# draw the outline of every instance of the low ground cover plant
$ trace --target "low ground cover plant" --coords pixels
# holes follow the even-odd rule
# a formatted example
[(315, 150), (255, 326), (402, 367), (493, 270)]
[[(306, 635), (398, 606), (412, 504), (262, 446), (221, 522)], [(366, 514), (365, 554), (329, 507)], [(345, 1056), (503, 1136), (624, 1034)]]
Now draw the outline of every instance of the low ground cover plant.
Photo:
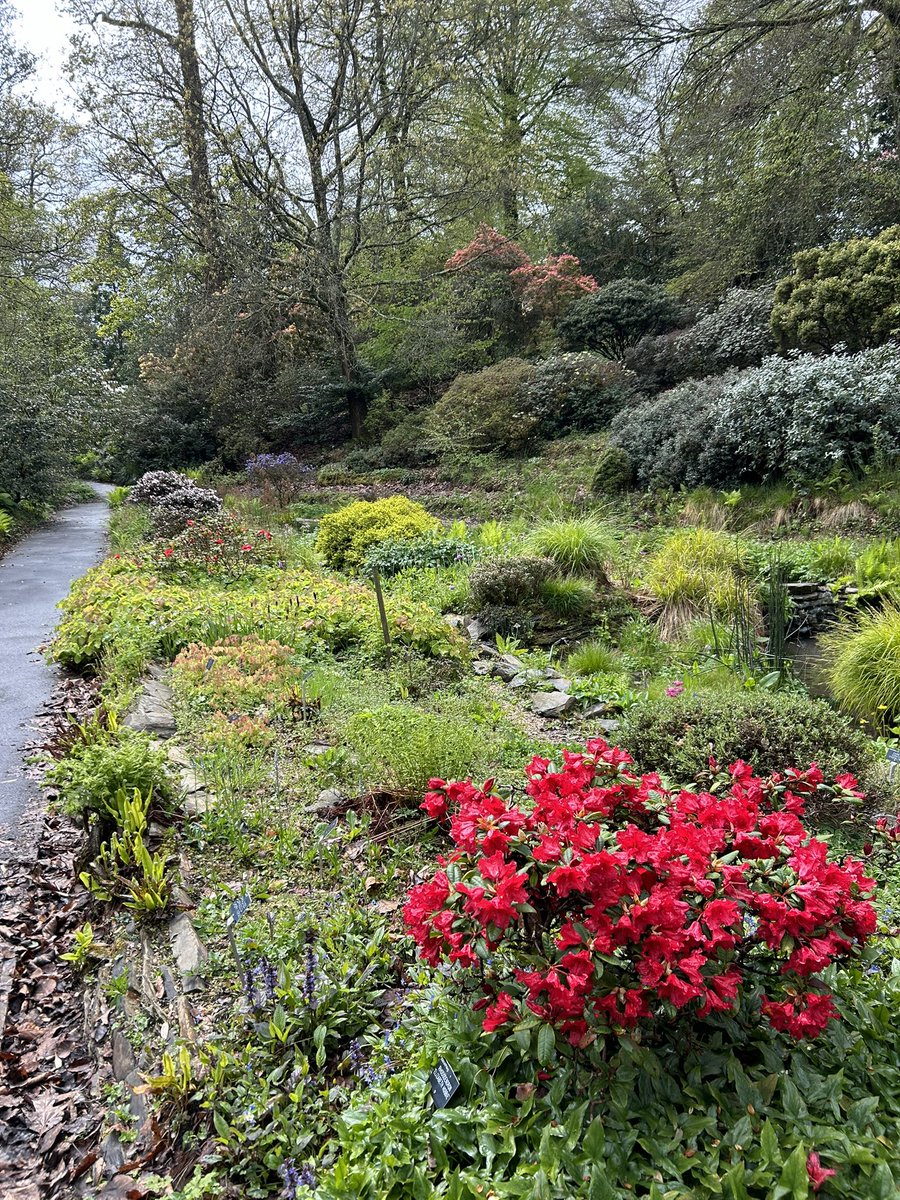
[[(171, 659), (192, 642), (209, 644), (229, 635), (257, 633), (305, 653), (358, 649), (376, 658), (385, 652), (374, 592), (367, 586), (299, 570), (258, 570), (234, 583), (199, 577), (193, 584), (166, 580), (129, 560), (113, 558), (88, 572), (76, 585), (62, 606), (63, 614), (53, 645), (53, 656), (63, 664), (80, 668), (98, 666), (106, 655), (128, 662), (132, 677), (153, 657)], [(465, 653), (465, 643), (433, 608), (394, 594), (387, 599), (389, 627), (394, 642), (429, 655), (459, 657)]]
[(191, 644), (178, 654), (172, 665), (172, 678), (177, 692), (208, 709), (235, 712), (251, 713), (261, 705), (284, 705), (292, 688), (300, 688), (309, 669), (292, 647), (251, 635), (233, 635), (209, 645)]

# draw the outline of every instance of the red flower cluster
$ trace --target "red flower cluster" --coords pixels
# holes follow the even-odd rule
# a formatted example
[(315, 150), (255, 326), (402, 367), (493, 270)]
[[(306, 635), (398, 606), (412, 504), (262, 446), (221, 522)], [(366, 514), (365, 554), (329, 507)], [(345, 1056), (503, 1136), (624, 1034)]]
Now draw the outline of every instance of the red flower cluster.
[(481, 969), (485, 998), (484, 1028), (492, 1031), (530, 1011), (562, 1031), (575, 1044), (586, 1044), (600, 1032), (626, 1029), (646, 1018), (688, 1007), (700, 1016), (737, 1007), (749, 965), (770, 979), (761, 1005), (772, 1026), (797, 1038), (817, 1036), (838, 1013), (816, 974), (866, 940), (877, 923), (869, 898), (874, 886), (858, 860), (831, 861), (826, 844), (812, 837), (802, 823), (807, 798), (817, 791), (857, 797), (855, 780), (846, 775), (827, 785), (817, 767), (759, 779), (740, 761), (706, 793), (666, 792), (656, 774), (634, 775), (629, 755), (597, 738), (580, 754), (565, 752), (560, 771), (538, 757), (527, 766), (527, 800), (518, 805), (496, 794), (491, 780), (482, 787), (433, 779), (422, 806), (432, 818), (448, 823), (454, 848), (432, 880), (412, 889), (403, 915), (424, 959), (433, 965), (444, 959)]

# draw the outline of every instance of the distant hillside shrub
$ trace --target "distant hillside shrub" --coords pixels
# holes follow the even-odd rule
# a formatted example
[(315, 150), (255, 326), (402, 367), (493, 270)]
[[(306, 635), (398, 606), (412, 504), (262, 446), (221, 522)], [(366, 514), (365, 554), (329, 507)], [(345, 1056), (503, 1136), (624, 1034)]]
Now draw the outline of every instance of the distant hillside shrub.
[(539, 421), (527, 408), (525, 390), (534, 373), (533, 365), (522, 359), (513, 357), (505, 359), (480, 371), (459, 375), (430, 412), (428, 438), (430, 446), (438, 452), (448, 452), (461, 447), (478, 452), (520, 453), (527, 447), (537, 432)]
[(735, 375), (731, 374), (700, 380), (689, 380), (657, 397), (634, 405), (613, 419), (610, 429), (610, 447), (622, 449), (630, 458), (637, 483), (643, 487), (693, 487), (719, 477), (716, 458), (707, 462), (716, 429), (715, 413), (717, 400)]
[(634, 476), (634, 466), (630, 455), (619, 446), (605, 446), (598, 456), (592, 478), (591, 489), (592, 493), (597, 496), (615, 494), (626, 490), (632, 483)]
[(434, 460), (435, 454), (427, 438), (429, 414), (428, 410), (419, 410), (410, 413), (383, 435), (380, 448), (385, 463), (389, 466), (419, 466)]
[(622, 411), (611, 423), (610, 443), (630, 453), (639, 482), (645, 486), (726, 485), (742, 481), (766, 481), (778, 478), (821, 479), (837, 467), (859, 472), (876, 458), (895, 458), (900, 451), (900, 406), (896, 402), (900, 381), (900, 351), (893, 345), (855, 353), (820, 356), (799, 353), (788, 358), (770, 357), (757, 367), (701, 380), (691, 380), (654, 399)]
[(423, 506), (402, 495), (375, 501), (357, 501), (323, 517), (319, 526), (315, 547), (323, 557), (327, 565), (335, 569), (355, 570), (361, 567), (370, 548), (383, 541), (417, 537), (440, 528), (440, 522), (425, 510)]
[(612, 418), (637, 392), (637, 381), (634, 375), (620, 364), (595, 353), (586, 351), (553, 355), (537, 363), (523, 393), (526, 410), (538, 420), (541, 433), (553, 437), (575, 430), (591, 431), (606, 426)]
[(657, 391), (674, 386), (691, 377), (702, 377), (731, 368), (741, 369), (759, 364), (777, 349), (770, 323), (774, 294), (772, 288), (752, 289), (735, 288), (727, 292), (717, 306), (702, 314), (695, 323), (687, 328), (644, 338), (625, 353), (624, 364), (635, 373), (644, 389)]
[(794, 272), (777, 284), (772, 315), (772, 329), (781, 346), (824, 350), (842, 342), (851, 350), (880, 345), (900, 333), (900, 225), (895, 225), (870, 238), (860, 238), (802, 251), (793, 257)]
[(556, 326), (558, 335), (565, 349), (597, 351), (612, 359), (620, 359), (627, 348), (648, 335), (661, 333), (676, 326), (681, 316), (679, 303), (660, 286), (642, 280), (619, 279), (576, 301)]

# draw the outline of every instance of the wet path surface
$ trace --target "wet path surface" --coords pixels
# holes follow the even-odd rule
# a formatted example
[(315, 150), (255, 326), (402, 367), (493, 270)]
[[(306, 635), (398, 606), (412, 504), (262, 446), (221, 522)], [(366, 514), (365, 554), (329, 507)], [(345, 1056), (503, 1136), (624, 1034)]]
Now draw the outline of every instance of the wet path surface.
[(28, 725), (49, 699), (57, 679), (56, 669), (46, 663), (37, 648), (48, 639), (59, 617), (56, 605), (67, 594), (70, 584), (103, 556), (109, 507), (103, 497), (110, 488), (95, 483), (99, 500), (65, 509), (0, 560), (0, 840), (0, 859), (15, 852), (19, 822), (37, 791), (25, 775), (22, 747), (33, 735)]

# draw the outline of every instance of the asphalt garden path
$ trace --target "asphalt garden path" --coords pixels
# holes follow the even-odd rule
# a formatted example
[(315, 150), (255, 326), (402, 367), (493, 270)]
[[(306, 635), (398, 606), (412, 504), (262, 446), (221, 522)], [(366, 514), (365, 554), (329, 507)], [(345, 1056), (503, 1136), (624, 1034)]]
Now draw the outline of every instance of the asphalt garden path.
[(22, 818), (37, 795), (37, 788), (25, 775), (22, 747), (34, 733), (28, 726), (50, 697), (57, 679), (56, 669), (45, 661), (37, 648), (48, 639), (60, 616), (56, 606), (67, 593), (72, 582), (103, 556), (109, 508), (104, 498), (110, 487), (93, 483), (99, 500), (64, 509), (0, 560), (0, 840), (0, 860), (23, 848)]

